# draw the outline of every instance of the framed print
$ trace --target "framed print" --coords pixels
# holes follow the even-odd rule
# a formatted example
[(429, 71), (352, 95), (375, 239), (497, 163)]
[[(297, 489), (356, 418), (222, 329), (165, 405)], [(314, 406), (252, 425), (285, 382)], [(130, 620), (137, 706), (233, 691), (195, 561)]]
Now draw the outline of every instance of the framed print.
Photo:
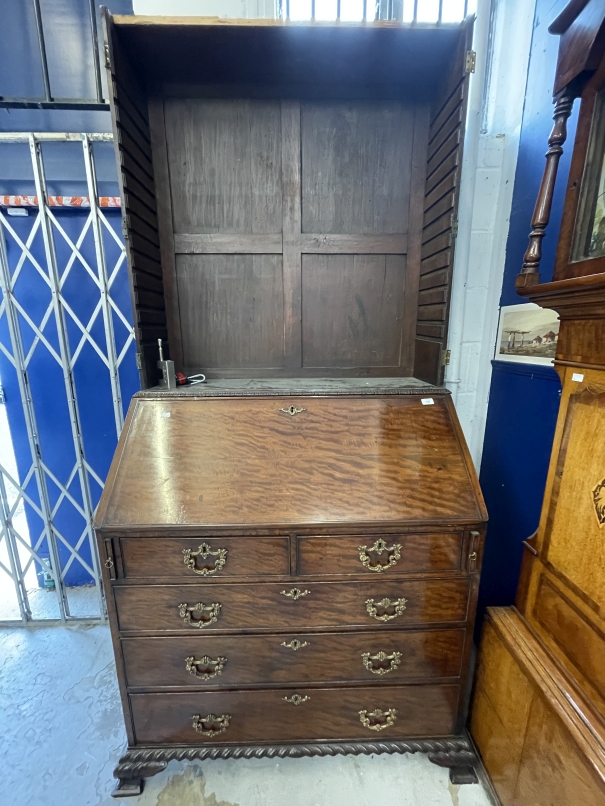
[(533, 303), (505, 306), (501, 307), (497, 340), (494, 359), (502, 361), (551, 365), (555, 356), (557, 339), (559, 332), (559, 318), (557, 312), (543, 308)]

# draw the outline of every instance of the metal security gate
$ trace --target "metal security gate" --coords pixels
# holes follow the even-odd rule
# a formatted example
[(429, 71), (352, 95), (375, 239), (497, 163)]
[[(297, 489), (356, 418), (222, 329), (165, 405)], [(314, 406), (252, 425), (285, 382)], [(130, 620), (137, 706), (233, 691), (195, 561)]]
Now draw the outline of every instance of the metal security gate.
[[(0, 143), (26, 143), (29, 147), (36, 196), (0, 198), (0, 369), (14, 453), (4, 437), (0, 449), (0, 624), (63, 623), (76, 620), (106, 619), (99, 564), (92, 526), (93, 513), (101, 494), (106, 472), (124, 421), (125, 408), (137, 383), (131, 309), (118, 199), (98, 196), (93, 143), (113, 140), (108, 134), (0, 134)], [(47, 141), (77, 141), (81, 146), (88, 196), (70, 198), (48, 196), (42, 148)], [(8, 206), (27, 206), (28, 217), (8, 216)]]

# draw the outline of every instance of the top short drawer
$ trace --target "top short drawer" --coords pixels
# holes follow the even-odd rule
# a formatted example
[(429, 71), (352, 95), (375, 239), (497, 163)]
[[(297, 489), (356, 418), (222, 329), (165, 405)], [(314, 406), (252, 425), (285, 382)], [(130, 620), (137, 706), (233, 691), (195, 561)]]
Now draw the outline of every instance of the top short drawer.
[(324, 575), (377, 574), (458, 571), (461, 566), (462, 532), (339, 536), (322, 536), (298, 537), (298, 573), (302, 575)]
[(290, 574), (289, 542), (287, 537), (220, 537), (188, 538), (142, 538), (133, 537), (120, 539), (125, 578), (184, 577), (199, 581), (208, 578), (251, 575), (256, 576), (286, 575)]

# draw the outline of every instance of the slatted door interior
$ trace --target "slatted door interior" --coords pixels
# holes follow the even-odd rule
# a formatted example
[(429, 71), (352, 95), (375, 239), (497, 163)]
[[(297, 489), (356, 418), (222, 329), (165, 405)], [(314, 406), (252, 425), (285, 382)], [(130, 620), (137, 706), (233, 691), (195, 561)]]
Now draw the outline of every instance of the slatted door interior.
[(173, 357), (186, 373), (204, 371), (211, 377), (295, 376), (300, 375), (412, 375), (428, 118), (428, 108), (398, 101), (310, 101), (238, 99), (173, 98), (149, 103), (154, 169), (158, 189), (158, 213), (169, 330)]

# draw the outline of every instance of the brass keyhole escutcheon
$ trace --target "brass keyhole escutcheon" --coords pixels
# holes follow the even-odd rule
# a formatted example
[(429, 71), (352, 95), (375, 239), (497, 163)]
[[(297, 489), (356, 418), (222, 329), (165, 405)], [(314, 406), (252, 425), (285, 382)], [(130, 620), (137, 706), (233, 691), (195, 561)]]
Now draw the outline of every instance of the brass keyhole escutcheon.
[(301, 641), (298, 639), (294, 639), (288, 643), (286, 642), (282, 642), (281, 646), (292, 649), (293, 651), (297, 651), (302, 648), (309, 646), (309, 643), (306, 641)]
[(280, 409), (280, 412), (291, 416), (295, 416), (306, 411), (306, 408), (302, 407), (297, 407), (293, 405), (288, 406), (290, 407)]
[(284, 696), (283, 699), (286, 702), (297, 706), (311, 699), (309, 696), (302, 696), (298, 694), (294, 694), (290, 697)]
[(296, 587), (288, 591), (282, 590), (281, 594), (295, 601), (307, 595), (311, 592), (308, 590), (301, 590)]

